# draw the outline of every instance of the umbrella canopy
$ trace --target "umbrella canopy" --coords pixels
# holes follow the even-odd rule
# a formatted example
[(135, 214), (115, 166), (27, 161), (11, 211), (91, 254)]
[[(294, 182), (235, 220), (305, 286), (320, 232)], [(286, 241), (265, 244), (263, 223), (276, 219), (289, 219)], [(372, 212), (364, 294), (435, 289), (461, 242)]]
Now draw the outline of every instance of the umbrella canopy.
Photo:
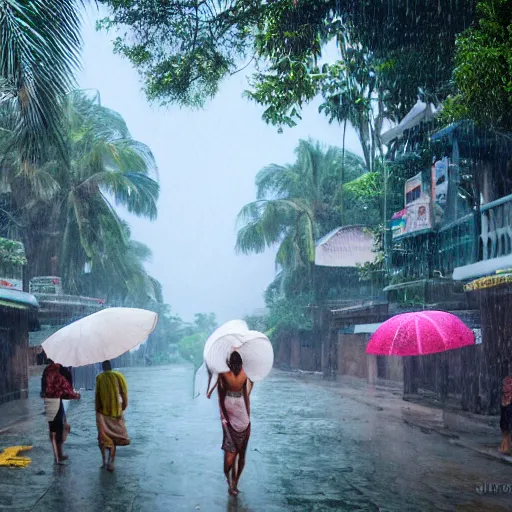
[(425, 311), (423, 312), (406, 313), (392, 317), (380, 326), (371, 338), (366, 350), (367, 354), (381, 355), (412, 356), (432, 354), (475, 344), (475, 337), (473, 331), (466, 326), (459, 318), (449, 313), (438, 311)]
[(154, 329), (157, 323), (158, 315), (150, 311), (134, 308), (108, 308), (81, 319), (61, 329), (47, 339), (42, 346), (48, 357), (57, 363), (67, 366), (79, 367), (100, 362), (118, 357), (130, 350), (145, 340)]
[(273, 365), (274, 357), (272, 345), (266, 336), (258, 331), (250, 331), (245, 321), (239, 320), (233, 320), (218, 328), (208, 339), (204, 348), (204, 359), (205, 363), (198, 373), (197, 378), (203, 381), (205, 367), (212, 375), (210, 388), (215, 384), (219, 373), (229, 372), (227, 361), (234, 350), (239, 352), (243, 361), (243, 367), (249, 379), (254, 382), (263, 380), (269, 373)]

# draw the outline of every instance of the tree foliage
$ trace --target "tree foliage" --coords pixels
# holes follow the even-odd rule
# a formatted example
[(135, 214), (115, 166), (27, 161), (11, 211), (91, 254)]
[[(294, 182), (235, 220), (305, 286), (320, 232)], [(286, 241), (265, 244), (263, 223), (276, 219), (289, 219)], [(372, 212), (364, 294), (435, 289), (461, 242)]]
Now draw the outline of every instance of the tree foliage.
[(512, 0), (484, 0), (477, 3), (479, 18), (478, 25), (467, 30), (458, 37), (456, 45), (454, 79), (459, 93), (445, 104), (444, 118), (449, 117), (453, 120), (470, 119), (483, 126), (505, 131), (512, 131)]
[(143, 80), (145, 93), (149, 100), (163, 104), (174, 103), (187, 106), (200, 107), (218, 91), (219, 84), (224, 77), (234, 72), (239, 64), (250, 52), (250, 33), (260, 14), (263, 2), (248, 0), (221, 0), (174, 1), (156, 2), (152, 0), (99, 0), (110, 8), (110, 15), (98, 24), (99, 28), (117, 31), (117, 36), (114, 43), (114, 50), (128, 59), (138, 70)]
[(0, 100), (0, 110), (8, 112), (9, 122), (5, 128), (4, 137), (8, 136), (9, 144), (21, 153), (27, 169), (44, 156), (48, 143), (58, 149), (61, 155), (65, 157), (65, 139), (66, 131), (62, 124), (63, 110), (63, 98), (74, 86), (74, 73), (79, 64), (79, 53), (81, 46), (79, 10), (83, 2), (79, 0), (5, 0), (0, 3)]

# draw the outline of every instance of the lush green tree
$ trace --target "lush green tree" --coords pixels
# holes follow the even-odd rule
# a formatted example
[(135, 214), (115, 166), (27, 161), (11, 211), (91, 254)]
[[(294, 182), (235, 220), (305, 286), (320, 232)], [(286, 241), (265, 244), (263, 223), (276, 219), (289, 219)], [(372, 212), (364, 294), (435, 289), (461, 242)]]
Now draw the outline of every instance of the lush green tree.
[(259, 22), (256, 38), (256, 51), (261, 67), (253, 78), (251, 96), (267, 108), (263, 119), (278, 125), (290, 125), (290, 119), (296, 118), (302, 103), (310, 100), (316, 95), (319, 76), (317, 65), (327, 44), (336, 38), (343, 59), (344, 40), (350, 41), (352, 49), (358, 44), (374, 59), (382, 87), (386, 94), (385, 100), (388, 111), (397, 120), (403, 118), (416, 101), (419, 87), (427, 95), (442, 99), (450, 92), (455, 36), (473, 22), (475, 10), (475, 0), (450, 0), (434, 8), (424, 0), (368, 0), (357, 2), (302, 0), (284, 0), (268, 4)]
[[(16, 152), (6, 152), (5, 162), (11, 190), (12, 211), (19, 220), (19, 233), (27, 254), (29, 275), (47, 275), (56, 269), (61, 273), (69, 290), (76, 291), (78, 282), (86, 264), (93, 265), (100, 255), (114, 260), (122, 255), (129, 243), (125, 227), (114, 208), (115, 204), (123, 205), (132, 213), (154, 219), (157, 213), (158, 188), (155, 162), (148, 147), (132, 138), (124, 121), (119, 114), (100, 105), (96, 100), (88, 98), (83, 92), (69, 94), (66, 103), (67, 116), (63, 122), (67, 129), (66, 142), (69, 154), (67, 159), (60, 158), (59, 152), (52, 148), (47, 151), (48, 159), (28, 173), (19, 172), (23, 157)], [(9, 143), (4, 139), (0, 139), (0, 147)]]
[(212, 333), (218, 326), (215, 313), (196, 313), (194, 316), (194, 323), (195, 329), (201, 332), (208, 333), (208, 335)]
[(187, 361), (192, 362), (196, 369), (202, 365), (203, 361), (203, 351), (207, 336), (205, 333), (197, 333), (187, 336), (186, 336), (179, 341), (178, 346), (180, 355)]
[(455, 58), (454, 79), (458, 92), (453, 99), (447, 100), (443, 115), (445, 119), (452, 120), (470, 119), (481, 125), (494, 129), (508, 132), (512, 131), (512, 0), (481, 0), (477, 5), (479, 18), (478, 25), (467, 30), (458, 37)]
[(198, 107), (216, 94), (220, 81), (226, 76), (233, 73), (250, 51), (251, 31), (259, 17), (264, 2), (251, 0), (228, 0), (174, 1), (156, 2), (152, 0), (99, 0), (110, 8), (110, 15), (98, 24), (99, 28), (118, 32), (114, 45), (114, 51), (129, 59), (139, 72), (144, 82), (144, 88), (147, 98), (162, 104), (172, 103)]
[(55, 146), (64, 157), (66, 129), (62, 124), (63, 105), (62, 98), (74, 85), (74, 72), (78, 65), (81, 45), (79, 11), (82, 0), (5, 0), (0, 3), (0, 42), (2, 50), (0, 54), (0, 110), (5, 121), (8, 117), (8, 123), (3, 124), (3, 137), (8, 139), (10, 146), (16, 148), (23, 162), (20, 172), (30, 172), (33, 164), (44, 157), (47, 145)]
[[(338, 190), (342, 157), (340, 149), (332, 147), (325, 150), (317, 143), (301, 141), (296, 151), (297, 157), (295, 164), (284, 166), (272, 165), (259, 172), (256, 178), (257, 200), (243, 207), (239, 215), (240, 227), (237, 238), (237, 250), (244, 253), (254, 252), (261, 253), (268, 247), (279, 245), (275, 263), (281, 268), (293, 268), (299, 266), (309, 267), (314, 260), (314, 251), (315, 239), (340, 225), (340, 204), (338, 195), (332, 192)], [(365, 171), (362, 159), (348, 152), (345, 156), (345, 176), (347, 180), (355, 179)]]

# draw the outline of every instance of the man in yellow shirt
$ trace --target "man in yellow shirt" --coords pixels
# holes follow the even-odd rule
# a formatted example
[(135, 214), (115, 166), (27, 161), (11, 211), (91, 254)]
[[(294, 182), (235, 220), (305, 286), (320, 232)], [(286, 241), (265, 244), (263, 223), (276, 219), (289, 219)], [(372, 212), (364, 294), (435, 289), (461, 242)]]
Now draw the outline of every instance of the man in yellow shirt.
[[(96, 379), (95, 402), (97, 429), (98, 427), (98, 441), (102, 456), (103, 467), (113, 473), (116, 450), (116, 446), (126, 446), (130, 444), (130, 440), (126, 428), (123, 413), (126, 409), (128, 405), (128, 392), (126, 380), (120, 372), (113, 371), (110, 360), (102, 363), (103, 372), (98, 375)], [(107, 463), (106, 454), (107, 449), (109, 452), (109, 458)]]

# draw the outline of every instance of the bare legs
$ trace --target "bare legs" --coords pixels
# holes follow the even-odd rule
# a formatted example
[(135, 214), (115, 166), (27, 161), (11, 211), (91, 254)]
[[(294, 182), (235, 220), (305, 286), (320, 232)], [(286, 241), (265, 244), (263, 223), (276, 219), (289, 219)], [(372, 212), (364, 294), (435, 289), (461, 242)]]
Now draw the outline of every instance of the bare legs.
[(244, 448), (243, 451), (238, 454), (236, 466), (236, 475), (234, 480), (233, 485), (234, 490), (238, 493), (238, 483), (245, 465), (246, 448)]
[[(116, 452), (116, 448), (115, 445), (111, 448), (105, 448), (101, 446), (100, 445), (100, 449), (102, 457), (102, 464), (101, 468), (106, 469), (110, 472), (114, 472), (114, 464)], [(108, 450), (109, 454), (108, 458), (108, 462), (107, 463), (106, 452)]]
[(238, 483), (245, 465), (246, 449), (245, 447), (241, 453), (235, 453), (225, 452), (224, 461), (224, 471), (227, 481), (229, 489), (229, 493), (234, 496), (237, 496), (239, 492), (238, 487)]
[(510, 437), (510, 433), (508, 432), (502, 432), (502, 441), (499, 450), (504, 454), (509, 454), (511, 446)]
[(69, 458), (63, 453), (63, 443), (57, 441), (57, 432), (50, 432), (50, 439), (52, 446), (54, 457), (55, 464), (61, 465), (64, 461)]
[(235, 490), (233, 486), (234, 478), (236, 453), (232, 453), (225, 450), (224, 459), (224, 471), (227, 481), (229, 489), (230, 494), (236, 495)]

